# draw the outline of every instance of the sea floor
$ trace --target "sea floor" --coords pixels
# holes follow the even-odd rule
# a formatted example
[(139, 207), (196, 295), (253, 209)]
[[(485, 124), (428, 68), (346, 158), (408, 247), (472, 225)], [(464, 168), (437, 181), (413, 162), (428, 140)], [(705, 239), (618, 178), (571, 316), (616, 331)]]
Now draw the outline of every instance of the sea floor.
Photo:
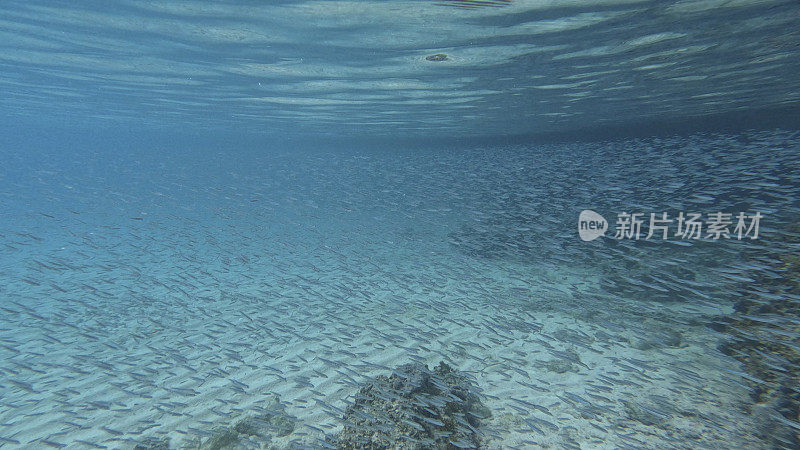
[[(754, 404), (744, 365), (718, 350), (728, 337), (707, 326), (713, 318), (732, 313), (736, 298), (720, 295), (657, 301), (638, 292), (609, 292), (607, 283), (612, 257), (572, 263), (560, 240), (580, 246), (574, 222), (538, 221), (572, 199), (537, 198), (537, 213), (515, 219), (559, 228), (543, 238), (548, 248), (516, 249), (498, 237), (500, 251), (481, 254), (454, 243), (452, 232), (463, 229), (463, 222), (485, 223), (486, 214), (470, 209), (508, 194), (508, 185), (477, 187), (466, 179), (482, 174), (455, 152), (440, 158), (428, 153), (419, 165), (391, 174), (391, 166), (403, 167), (411, 156), (310, 154), (265, 158), (263, 172), (234, 165), (199, 174), (168, 160), (166, 172), (146, 174), (126, 161), (108, 158), (106, 170), (38, 167), (38, 176), (7, 182), (2, 194), (17, 201), (0, 227), (4, 245), (0, 253), (0, 448), (131, 448), (151, 437), (167, 437), (172, 448), (196, 448), (217, 430), (274, 405), (276, 395), (286, 415), (296, 418), (290, 433), (269, 441), (240, 439), (238, 448), (325, 447), (326, 436), (341, 430), (342, 413), (363, 383), (408, 362), (422, 362), (432, 367), (442, 361), (470, 375), (491, 415), (479, 428), (484, 448), (721, 448), (764, 448), (761, 432), (773, 413)], [(705, 267), (697, 265), (692, 283), (715, 285)], [(517, 159), (495, 163), (495, 170), (510, 170)], [(464, 192), (472, 187), (475, 201), (467, 208)], [(584, 209), (588, 198), (574, 198), (577, 210)], [(112, 185), (120, 174), (131, 176), (119, 186)], [(495, 221), (479, 239), (497, 231)], [(292, 168), (305, 164), (310, 176)], [(389, 160), (383, 179), (377, 169)]]
[[(642, 307), (634, 301), (586, 304), (579, 297), (597, 283), (597, 275), (569, 269), (532, 271), (451, 260), (447, 255), (430, 254), (408, 260), (410, 268), (391, 277), (385, 270), (347, 271), (346, 265), (360, 266), (356, 256), (345, 264), (331, 254), (328, 263), (318, 254), (317, 271), (301, 270), (286, 257), (286, 272), (247, 270), (248, 278), (227, 289), (200, 287), (202, 266), (186, 272), (177, 289), (152, 284), (170, 278), (170, 271), (153, 266), (141, 281), (150, 293), (136, 300), (117, 286), (120, 281), (92, 285), (110, 297), (105, 305), (73, 303), (18, 307), (15, 323), (3, 333), (6, 351), (14, 353), (5, 369), (8, 384), (2, 414), (3, 437), (24, 443), (84, 441), (122, 449), (145, 436), (167, 435), (176, 446), (190, 445), (214, 428), (258, 411), (253, 408), (277, 394), (299, 426), (286, 439), (312, 444), (336, 430), (345, 401), (367, 377), (391, 372), (387, 369), (415, 360), (433, 366), (442, 360), (474, 376), (493, 415), (485, 429), (487, 447), (575, 444), (592, 447), (646, 446), (713, 447), (719, 442), (754, 444), (747, 394), (737, 362), (716, 351), (720, 338), (702, 324), (702, 313), (719, 313), (679, 304)], [(377, 251), (362, 255), (365, 267), (381, 259)], [(131, 302), (116, 305), (120, 296)]]

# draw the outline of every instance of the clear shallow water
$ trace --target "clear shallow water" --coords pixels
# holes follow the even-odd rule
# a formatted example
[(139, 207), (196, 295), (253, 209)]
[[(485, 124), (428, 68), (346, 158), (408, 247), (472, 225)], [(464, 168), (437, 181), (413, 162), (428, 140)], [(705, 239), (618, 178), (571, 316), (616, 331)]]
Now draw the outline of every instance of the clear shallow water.
[[(798, 87), (787, 77), (798, 65), (795, 2), (511, 2), (476, 5), (468, 2), (166, 3), (15, 3), (2, 14), (2, 160), (0, 173), (0, 448), (328, 448), (366, 448), (336, 440), (342, 430), (391, 435), (395, 448), (432, 448), (435, 437), (447, 448), (792, 448), (798, 445), (799, 288), (800, 127), (764, 125), (791, 122)], [(451, 400), (425, 393), (405, 398), (417, 411), (402, 422), (404, 441), (357, 405), (374, 376), (407, 376), (406, 362), (436, 366), (443, 361), (465, 376), (486, 410), (479, 422), (447, 422), (436, 410)], [(679, 214), (730, 212), (729, 237), (688, 239), (675, 235)], [(607, 220), (605, 237), (586, 242), (579, 238), (578, 217), (588, 209)], [(621, 213), (643, 213), (640, 240), (614, 238)], [(667, 134), (636, 124), (647, 119), (668, 122), (689, 117), (691, 133)], [(758, 239), (736, 238), (737, 214), (761, 214)], [(646, 239), (650, 212), (673, 219), (668, 240)], [(576, 130), (599, 125), (638, 136), (597, 139)], [(510, 135), (568, 130), (564, 143)], [(711, 130), (712, 116), (739, 117), (722, 132)], [(446, 437), (455, 430), (472, 438)]]
[[(194, 152), (109, 154), (65, 162), (55, 153), (32, 168), (29, 154), (12, 156), (10, 169), (21, 181), (6, 181), (10, 222), (3, 225), (3, 438), (30, 446), (48, 442), (128, 448), (150, 436), (168, 436), (175, 447), (195, 445), (215, 429), (254, 412), (276, 393), (297, 422), (294, 432), (271, 445), (317, 446), (341, 426), (341, 414), (358, 383), (407, 361), (446, 362), (475, 376), (493, 415), (483, 430), (485, 447), (570, 446), (714, 448), (720, 445), (760, 447), (788, 432), (775, 419), (787, 399), (775, 392), (796, 387), (778, 377), (753, 383), (743, 364), (764, 347), (735, 346), (732, 334), (715, 330), (715, 324), (739, 319), (734, 306), (746, 299), (792, 305), (797, 301), (795, 273), (786, 271), (782, 241), (796, 242), (798, 134), (775, 131), (600, 143), (390, 152), (351, 150), (335, 152), (272, 151), (238, 155), (208, 152), (200, 162)], [(589, 206), (603, 213), (632, 204), (639, 210), (765, 210), (761, 240), (680, 241), (689, 243), (578, 240), (575, 222), (579, 211)], [(746, 338), (796, 347), (796, 316), (772, 328), (738, 324)], [(771, 362), (795, 370), (779, 351)], [(761, 316), (765, 320), (781, 319), (781, 310)], [(779, 274), (772, 282), (759, 278), (770, 271)]]

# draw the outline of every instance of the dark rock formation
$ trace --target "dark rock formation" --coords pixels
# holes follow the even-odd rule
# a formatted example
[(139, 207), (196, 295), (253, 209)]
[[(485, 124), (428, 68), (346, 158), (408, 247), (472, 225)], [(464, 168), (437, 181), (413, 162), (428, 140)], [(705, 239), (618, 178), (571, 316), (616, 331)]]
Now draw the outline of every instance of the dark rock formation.
[[(203, 450), (232, 450), (242, 448), (273, 448), (274, 444), (274, 439), (290, 435), (295, 430), (296, 418), (286, 413), (284, 406), (277, 395), (273, 395), (270, 402), (256, 415), (250, 415), (239, 420), (229, 426), (217, 426), (209, 431), (209, 437), (203, 441), (199, 435), (192, 438), (180, 448), (197, 448)], [(134, 450), (167, 450), (171, 449), (169, 438), (152, 436), (143, 439), (135, 445)]]
[(165, 437), (161, 438), (155, 437), (149, 437), (144, 439), (140, 442), (135, 445), (134, 450), (169, 450), (169, 439)]
[(767, 441), (772, 448), (800, 448), (800, 388), (800, 347), (797, 340), (800, 335), (800, 303), (796, 300), (800, 294), (800, 257), (796, 252), (796, 247), (800, 242), (800, 225), (790, 226), (787, 234), (764, 239), (765, 245), (757, 250), (744, 253), (745, 260), (761, 269), (750, 274), (754, 281), (749, 283), (740, 283), (739, 298), (733, 315), (718, 318), (708, 325), (713, 329), (728, 334), (731, 338), (720, 348), (723, 352), (741, 361), (744, 369), (751, 376), (744, 379), (751, 389), (753, 403), (753, 415), (759, 419), (761, 427), (753, 432)]
[(230, 427), (220, 428), (199, 447), (204, 450), (213, 450), (233, 448), (242, 440), (246, 439), (254, 441), (267, 446), (274, 437), (283, 437), (292, 433), (295, 427), (296, 419), (285, 412), (284, 406), (280, 403), (279, 398), (275, 396), (272, 403), (260, 415), (243, 418)]
[(423, 364), (406, 364), (395, 369), (390, 377), (378, 376), (359, 391), (353, 404), (346, 409), (344, 417), (344, 429), (337, 435), (330, 438), (330, 442), (341, 449), (443, 449), (480, 448), (479, 429), (481, 420), (489, 416), (489, 411), (481, 402), (469, 378), (442, 362), (432, 372)]

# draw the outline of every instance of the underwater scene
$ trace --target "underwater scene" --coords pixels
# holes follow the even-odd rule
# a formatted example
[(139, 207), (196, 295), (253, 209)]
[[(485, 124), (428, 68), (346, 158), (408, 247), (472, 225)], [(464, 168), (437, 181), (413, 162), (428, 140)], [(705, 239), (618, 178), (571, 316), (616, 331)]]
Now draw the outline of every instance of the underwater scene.
[(109, 1), (5, 0), (0, 19), (0, 449), (800, 449), (800, 81), (800, 4), (795, 0), (275, 0), (113, 0)]

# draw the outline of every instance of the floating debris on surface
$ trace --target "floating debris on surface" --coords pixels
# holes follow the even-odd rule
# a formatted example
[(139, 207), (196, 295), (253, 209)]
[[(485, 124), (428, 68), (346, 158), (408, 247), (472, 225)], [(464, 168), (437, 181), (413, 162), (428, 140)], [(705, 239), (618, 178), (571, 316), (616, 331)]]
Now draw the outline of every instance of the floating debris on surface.
[(458, 7), (461, 8), (471, 9), (487, 7), (501, 7), (508, 6), (511, 2), (511, 0), (437, 0), (435, 4), (442, 6)]
[(425, 59), (429, 61), (446, 61), (450, 58), (445, 54), (439, 53), (440, 54), (435, 54), (427, 56)]
[(406, 364), (396, 368), (390, 376), (379, 375), (358, 392), (352, 405), (348, 406), (343, 417), (344, 429), (330, 440), (340, 449), (453, 449), (480, 448), (480, 421), (492, 415), (481, 401), (473, 383), (467, 375), (452, 368), (443, 361), (431, 371), (421, 363)]

